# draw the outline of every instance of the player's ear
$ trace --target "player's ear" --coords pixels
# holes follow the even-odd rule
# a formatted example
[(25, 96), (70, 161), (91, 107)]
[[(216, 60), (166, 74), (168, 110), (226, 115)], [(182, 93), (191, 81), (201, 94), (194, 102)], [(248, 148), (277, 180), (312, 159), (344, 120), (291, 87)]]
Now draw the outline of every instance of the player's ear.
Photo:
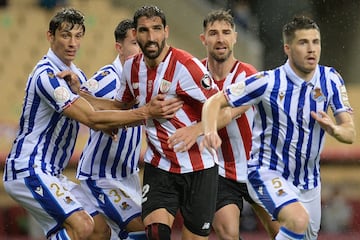
[(206, 45), (205, 42), (205, 37), (204, 33), (201, 33), (200, 36), (200, 40), (204, 46)]

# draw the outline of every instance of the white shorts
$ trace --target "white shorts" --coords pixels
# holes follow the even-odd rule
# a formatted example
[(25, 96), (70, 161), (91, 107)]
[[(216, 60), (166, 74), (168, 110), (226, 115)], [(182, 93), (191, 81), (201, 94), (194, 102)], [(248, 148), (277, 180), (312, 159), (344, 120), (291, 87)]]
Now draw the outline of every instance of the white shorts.
[(76, 188), (78, 185), (68, 179), (62, 175), (57, 176), (57, 177), (45, 174), (38, 174), (29, 177), (8, 181), (4, 181), (4, 186), (7, 193), (30, 213), (39, 223), (47, 237), (61, 229), (64, 222), (73, 212), (84, 209), (83, 207), (74, 194), (74, 193), (78, 194)]
[(106, 217), (109, 224), (113, 230), (119, 234), (119, 236), (123, 236), (122, 233), (126, 234), (125, 228), (130, 221), (135, 218), (141, 216), (141, 201), (142, 195), (140, 181), (138, 174), (133, 174), (126, 178), (120, 180), (103, 178), (96, 180), (81, 180), (80, 184), (93, 204), (97, 207), (95, 208)]
[(310, 219), (305, 239), (317, 239), (317, 236), (320, 229), (321, 217), (321, 187), (320, 185), (314, 189), (304, 190), (299, 189), (290, 182), (282, 177), (281, 173), (266, 169), (257, 169), (259, 170), (250, 172), (248, 176), (249, 180), (248, 184), (248, 190), (250, 195), (256, 203), (260, 205), (276, 220), (279, 212), (282, 207), (293, 202), (300, 202), (308, 212)]

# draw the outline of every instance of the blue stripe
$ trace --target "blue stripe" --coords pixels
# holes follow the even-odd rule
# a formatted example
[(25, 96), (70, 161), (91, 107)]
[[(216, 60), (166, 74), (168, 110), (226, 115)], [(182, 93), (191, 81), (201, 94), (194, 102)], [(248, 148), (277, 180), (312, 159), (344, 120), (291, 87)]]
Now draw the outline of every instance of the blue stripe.
[[(104, 149), (101, 154), (101, 158), (99, 166), (100, 168), (99, 173), (99, 177), (105, 177), (106, 173), (106, 168), (108, 156), (112, 142), (111, 138), (110, 140), (109, 138), (104, 148), (102, 149)], [(97, 150), (94, 150), (94, 153), (98, 152), (98, 149), (103, 146), (100, 145), (102, 145), (102, 141), (101, 139), (105, 137), (104, 133), (102, 131), (97, 142), (96, 147)], [(96, 154), (93, 154), (92, 158), (92, 162), (91, 166), (94, 166), (94, 164), (92, 163), (96, 162)]]
[[(125, 229), (127, 223), (123, 220), (122, 216), (118, 213), (117, 208), (113, 206), (112, 202), (103, 191), (103, 189), (97, 186), (95, 181), (93, 180), (86, 180), (86, 182), (92, 194), (97, 200), (97, 202), (99, 206), (107, 217), (114, 221), (119, 227), (121, 229)], [(104, 196), (103, 201), (99, 201), (100, 196)], [(117, 190), (112, 190), (115, 191)]]
[(301, 86), (298, 105), (297, 108), (297, 114), (296, 119), (297, 123), (297, 127), (303, 130), (299, 130), (299, 134), (297, 144), (297, 146), (295, 150), (295, 163), (294, 178), (293, 185), (298, 186), (300, 182), (299, 176), (301, 171), (302, 166), (301, 165), (302, 147), (304, 143), (304, 131), (303, 120), (304, 116), (303, 113), (304, 103), (306, 99), (305, 94), (306, 94), (307, 86), (305, 81)]
[(284, 145), (282, 153), (284, 166), (283, 173), (283, 177), (287, 180), (290, 174), (289, 165), (290, 156), (289, 158), (290, 146), (292, 140), (292, 136), (294, 132), (294, 125), (292, 120), (290, 116), (291, 106), (291, 99), (292, 95), (290, 94), (286, 94), (286, 93), (293, 92), (294, 86), (293, 82), (287, 77), (286, 76), (287, 82), (287, 87), (285, 95), (284, 100), (284, 109), (286, 113), (289, 113), (286, 115), (287, 119), (287, 124), (286, 135), (284, 143), (283, 142)]
[(270, 164), (269, 168), (273, 170), (275, 170), (277, 165), (278, 160), (279, 160), (277, 155), (276, 152), (278, 140), (279, 130), (280, 125), (279, 120), (279, 108), (277, 102), (278, 96), (279, 98), (280, 78), (280, 70), (276, 69), (274, 73), (274, 85), (270, 95), (271, 109), (272, 118), (273, 122), (272, 127), (272, 134), (270, 143), (271, 153), (270, 160)]
[[(115, 79), (109, 83), (105, 86), (99, 91), (95, 93), (95, 96), (98, 97), (102, 97), (110, 93), (116, 89), (116, 79)], [(114, 98), (113, 96), (112, 98)]]
[(259, 158), (259, 167), (260, 165), (261, 167), (264, 156), (264, 152), (265, 138), (265, 130), (267, 127), (266, 113), (262, 102), (261, 101), (258, 105), (258, 111), (261, 119), (261, 123), (263, 131), (261, 131), (260, 138)]
[[(129, 141), (129, 144), (126, 155), (122, 164), (122, 168), (121, 175), (122, 177), (126, 177), (128, 174), (126, 170), (129, 160), (130, 157), (129, 157), (133, 148), (133, 142), (134, 141)], [(131, 137), (128, 139), (132, 140), (132, 139), (134, 136), (134, 132), (135, 128), (131, 128), (131, 129), (124, 130), (127, 131), (131, 130)], [(128, 136), (128, 133), (127, 134)]]
[[(252, 171), (251, 173), (250, 171), (248, 178), (251, 185), (254, 189), (256, 193), (258, 198), (268, 211), (268, 212), (272, 213), (276, 210), (276, 206), (274, 202), (270, 197), (271, 196), (259, 174), (258, 171)], [(262, 191), (260, 194), (259, 189), (262, 189)]]
[[(123, 150), (126, 138), (126, 130), (122, 130), (120, 139), (119, 140), (118, 150), (119, 150), (116, 155), (116, 159), (120, 159), (121, 151)], [(112, 167), (111, 168), (111, 176), (115, 178), (117, 173), (117, 169), (119, 162), (119, 161), (114, 162), (114, 163)], [(125, 161), (126, 161), (126, 159), (122, 159)]]

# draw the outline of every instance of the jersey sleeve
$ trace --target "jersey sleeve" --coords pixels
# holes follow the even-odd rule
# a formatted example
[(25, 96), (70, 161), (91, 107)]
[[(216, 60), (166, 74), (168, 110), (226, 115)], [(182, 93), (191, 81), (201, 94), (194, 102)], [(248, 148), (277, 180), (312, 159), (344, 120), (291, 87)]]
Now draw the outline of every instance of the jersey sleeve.
[(88, 91), (92, 94), (97, 97), (102, 97), (110, 99), (114, 98), (116, 93), (116, 89), (118, 89), (120, 81), (118, 76), (113, 68), (109, 65), (102, 68), (93, 75), (85, 84), (86, 87)]
[(229, 104), (233, 107), (237, 107), (245, 105), (252, 105), (260, 102), (263, 95), (266, 90), (268, 81), (268, 74), (265, 72), (261, 72), (251, 76), (247, 78), (243, 81), (237, 82), (228, 86), (223, 89), (224, 94)]
[(344, 81), (339, 73), (333, 68), (330, 69), (331, 88), (333, 93), (332, 98), (330, 102), (330, 106), (333, 112), (334, 116), (342, 112), (347, 112), (352, 113), (353, 111), (352, 106), (351, 108), (346, 88), (344, 82)]
[[(73, 93), (67, 84), (65, 80), (56, 77), (56, 73), (50, 68), (47, 68), (38, 75), (34, 75), (36, 83), (36, 90), (41, 98), (50, 106), (57, 112), (62, 112), (66, 108), (80, 96)], [(33, 101), (37, 101), (35, 98)]]

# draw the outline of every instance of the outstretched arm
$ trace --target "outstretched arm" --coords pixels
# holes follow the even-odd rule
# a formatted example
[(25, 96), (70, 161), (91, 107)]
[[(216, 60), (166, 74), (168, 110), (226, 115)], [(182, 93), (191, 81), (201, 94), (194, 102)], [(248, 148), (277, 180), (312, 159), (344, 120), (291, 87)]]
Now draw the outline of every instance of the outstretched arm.
[(335, 124), (331, 118), (330, 118), (328, 114), (323, 111), (320, 111), (317, 113), (313, 111), (312, 110), (311, 115), (320, 125), (328, 134), (332, 136), (340, 142), (350, 144), (354, 142), (356, 137), (356, 133), (353, 119), (350, 113), (346, 112), (342, 112), (336, 115), (335, 118), (336, 122)]
[[(173, 135), (169, 137), (168, 142), (170, 148), (174, 148), (174, 152), (184, 152), (191, 148), (195, 143), (198, 137), (202, 135), (203, 131), (202, 122), (195, 123), (196, 124), (178, 129), (176, 131)], [(223, 108), (218, 116), (218, 130), (224, 127), (230, 123), (233, 119), (239, 116), (249, 109), (249, 105), (235, 108), (227, 107)]]
[[(138, 109), (128, 110), (133, 112), (127, 112), (131, 115), (136, 114), (135, 118), (140, 120), (136, 121), (128, 121), (123, 125), (137, 125), (141, 123), (144, 119), (151, 118), (163, 118), (168, 119), (174, 117), (175, 113), (183, 106), (183, 101), (178, 98), (165, 99), (167, 95), (159, 94), (148, 103)], [(81, 96), (85, 100), (92, 106), (92, 110), (127, 110), (133, 107), (135, 101), (128, 103), (126, 103), (110, 99), (101, 98), (95, 97), (90, 93), (86, 91), (82, 91), (80, 88), (80, 82), (78, 76), (73, 72), (69, 70), (65, 70), (57, 74), (58, 77), (65, 79), (73, 92)], [(107, 113), (103, 112), (105, 114)]]

